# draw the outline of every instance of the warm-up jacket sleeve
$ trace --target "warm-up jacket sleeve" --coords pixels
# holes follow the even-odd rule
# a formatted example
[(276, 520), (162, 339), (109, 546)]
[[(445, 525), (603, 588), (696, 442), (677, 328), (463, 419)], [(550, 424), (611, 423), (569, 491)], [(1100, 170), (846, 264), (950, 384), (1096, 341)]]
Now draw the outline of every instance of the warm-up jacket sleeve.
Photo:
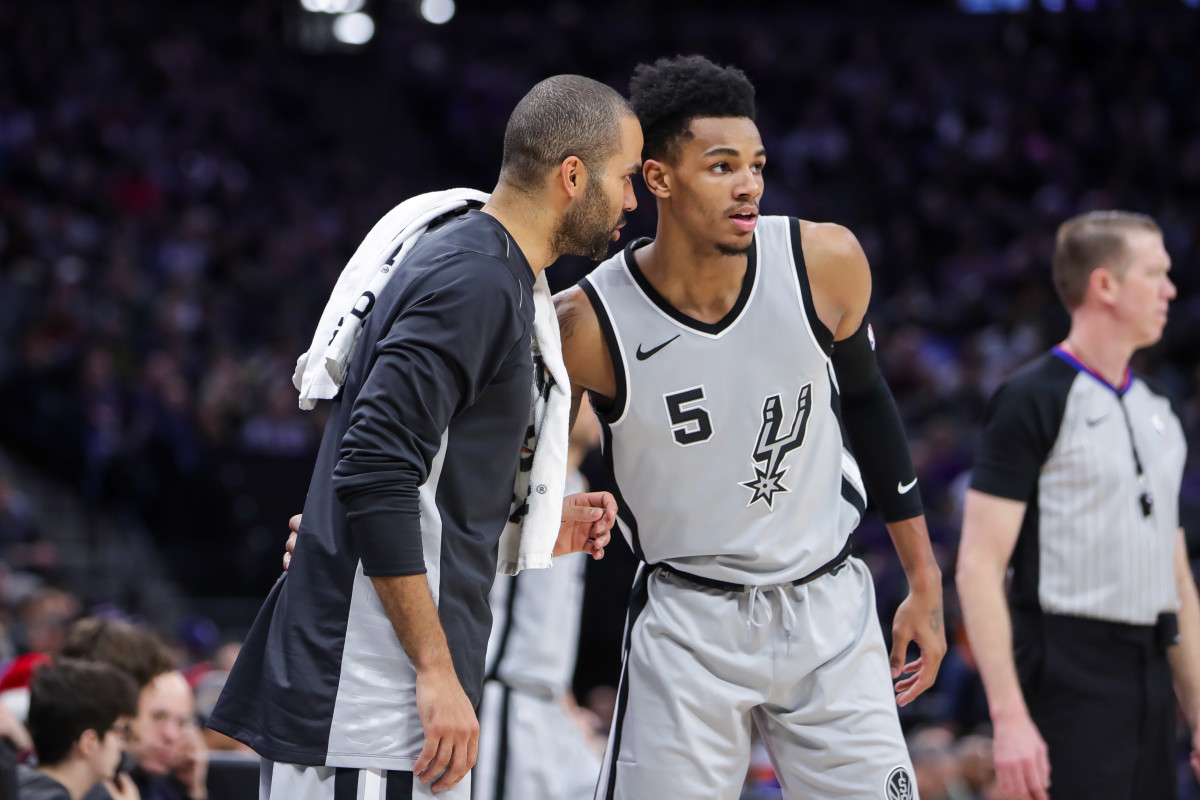
[(506, 265), (488, 255), (458, 253), (446, 256), (446, 263), (433, 266), (407, 290), (399, 312), (370, 354), (373, 358), (353, 408), (334, 474), (334, 488), (347, 513), (347, 528), (368, 576), (408, 575), (425, 573), (420, 522), (419, 493), (454, 415), (471, 404), (494, 377), (509, 351), (525, 338), (520, 289)]

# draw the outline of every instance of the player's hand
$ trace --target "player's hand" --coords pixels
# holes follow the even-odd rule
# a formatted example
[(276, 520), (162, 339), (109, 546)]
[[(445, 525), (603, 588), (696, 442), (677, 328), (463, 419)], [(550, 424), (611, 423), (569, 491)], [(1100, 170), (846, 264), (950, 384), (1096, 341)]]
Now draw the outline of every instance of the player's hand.
[[(926, 587), (912, 589), (895, 613), (892, 630), (891, 671), (898, 705), (905, 707), (934, 683), (942, 660), (947, 650), (943, 619), (942, 591), (940, 581), (931, 581)], [(914, 641), (918, 644), (920, 656), (909, 663), (904, 663), (909, 644)]]
[(289, 520), (289, 526), (290, 534), (285, 545), (285, 553), (283, 557), (283, 567), (286, 572), (289, 568), (290, 564), (296, 545), (302, 517), (301, 513), (293, 516)]
[(578, 552), (586, 552), (596, 559), (603, 558), (605, 548), (611, 539), (611, 530), (616, 518), (618, 503), (610, 492), (587, 492), (569, 495), (564, 498), (562, 522), (553, 555), (557, 556)]
[(120, 773), (116, 775), (115, 780), (107, 780), (102, 782), (113, 800), (140, 800), (140, 793), (136, 785), (128, 774), (124, 773)]
[(997, 788), (1007, 797), (1017, 800), (1049, 800), (1048, 789), (1050, 785), (1050, 766), (1047, 746), (1028, 713), (1024, 712), (1011, 718), (994, 719), (994, 741), (993, 748), (997, 782)]
[(414, 773), (424, 784), (433, 781), (431, 788), (435, 793), (452, 788), (464, 777), (475, 764), (478, 753), (479, 725), (472, 706), (451, 666), (449, 669), (428, 669), (417, 673), (416, 692), (418, 709), (424, 732), (424, 746), (413, 768)]

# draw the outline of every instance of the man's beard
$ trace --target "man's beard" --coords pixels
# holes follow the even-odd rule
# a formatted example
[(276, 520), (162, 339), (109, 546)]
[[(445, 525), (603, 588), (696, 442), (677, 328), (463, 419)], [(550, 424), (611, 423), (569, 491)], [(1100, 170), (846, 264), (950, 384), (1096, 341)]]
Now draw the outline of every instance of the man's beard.
[(731, 245), (718, 242), (715, 246), (719, 253), (724, 256), (739, 256), (746, 255), (753, 246), (753, 241), (743, 245)]
[(606, 198), (600, 186), (601, 176), (595, 175), (590, 178), (580, 201), (568, 209), (553, 237), (553, 249), (558, 254), (582, 255), (595, 260), (602, 260), (607, 256), (613, 231), (625, 221), (623, 212), (614, 222), (608, 219)]

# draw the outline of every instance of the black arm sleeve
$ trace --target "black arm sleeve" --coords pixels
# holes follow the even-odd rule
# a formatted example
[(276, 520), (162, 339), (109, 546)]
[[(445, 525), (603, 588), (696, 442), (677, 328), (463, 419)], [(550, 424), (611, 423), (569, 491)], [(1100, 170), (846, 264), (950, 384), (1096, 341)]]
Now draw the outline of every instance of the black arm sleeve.
[[(429, 282), (401, 309), (388, 331), (374, 345), (374, 358), (355, 403), (332, 480), (339, 499), (346, 508), (348, 531), (368, 576), (418, 575), (426, 571), (421, 533), (419, 487), (425, 483), (451, 420), (462, 409), (473, 403), (502, 365), (504, 357), (521, 338), (525, 327), (518, 310), (520, 294), (506, 267), (489, 256), (462, 253), (454, 258), (463, 263), (447, 263), (430, 270)], [(369, 357), (363, 342), (360, 357)]]
[(911, 485), (915, 475), (902, 421), (892, 394), (879, 369), (865, 319), (859, 329), (847, 339), (835, 342), (832, 361), (839, 385), (843, 423), (849, 443), (861, 470), (869, 495), (888, 523), (920, 516), (924, 512), (919, 490)]

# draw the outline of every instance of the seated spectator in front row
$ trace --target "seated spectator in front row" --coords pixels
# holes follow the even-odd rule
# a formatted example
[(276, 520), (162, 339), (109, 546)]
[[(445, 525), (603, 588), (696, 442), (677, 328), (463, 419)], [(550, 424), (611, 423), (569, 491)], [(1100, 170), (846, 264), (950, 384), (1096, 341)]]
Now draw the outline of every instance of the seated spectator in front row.
[[(207, 751), (195, 722), (194, 698), (185, 678), (175, 667), (165, 644), (154, 633), (127, 622), (93, 617), (77, 621), (68, 632), (63, 648), (63, 655), (104, 663), (121, 670), (134, 679), (139, 691), (136, 714), (132, 722), (128, 751), (134, 763), (130, 774), (139, 789), (142, 800), (206, 800)], [(87, 800), (121, 800), (101, 784), (87, 794)]]
[(30, 707), (27, 722), (38, 759), (37, 769), (22, 765), (18, 767), (19, 800), (80, 800), (96, 782), (104, 782), (114, 800), (138, 800), (139, 794), (128, 775), (116, 774), (131, 720), (137, 713), (137, 687), (128, 676), (109, 666), (66, 659), (40, 667), (34, 674), (31, 685)]

